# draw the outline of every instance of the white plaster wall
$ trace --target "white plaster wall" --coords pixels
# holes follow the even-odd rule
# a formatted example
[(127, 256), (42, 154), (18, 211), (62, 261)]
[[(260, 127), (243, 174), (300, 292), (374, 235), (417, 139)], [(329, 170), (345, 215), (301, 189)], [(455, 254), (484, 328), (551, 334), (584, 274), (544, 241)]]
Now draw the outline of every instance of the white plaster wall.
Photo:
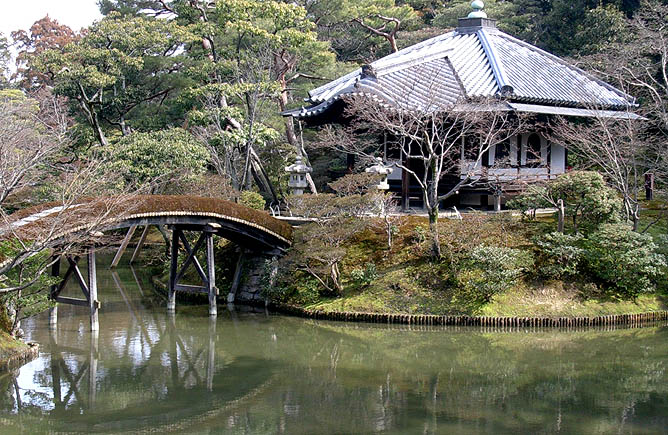
[(566, 155), (565, 148), (558, 144), (552, 143), (551, 146), (551, 163), (550, 161), (551, 174), (560, 174), (565, 173), (566, 169)]

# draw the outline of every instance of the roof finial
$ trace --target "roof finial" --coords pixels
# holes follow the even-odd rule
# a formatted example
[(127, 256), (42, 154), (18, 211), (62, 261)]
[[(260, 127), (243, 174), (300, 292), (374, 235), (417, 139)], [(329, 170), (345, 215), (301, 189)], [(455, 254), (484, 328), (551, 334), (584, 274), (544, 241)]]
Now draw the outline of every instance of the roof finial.
[(483, 11), (481, 10), (484, 8), (484, 4), (482, 0), (476, 0), (472, 1), (471, 6), (471, 7), (475, 10), (470, 13), (469, 12), (468, 18), (487, 18), (487, 14)]

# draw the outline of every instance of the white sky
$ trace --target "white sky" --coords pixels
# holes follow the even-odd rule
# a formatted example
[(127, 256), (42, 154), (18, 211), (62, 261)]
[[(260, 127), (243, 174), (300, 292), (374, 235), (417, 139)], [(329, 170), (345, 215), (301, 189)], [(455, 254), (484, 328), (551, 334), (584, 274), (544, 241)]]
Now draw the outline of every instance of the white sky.
[(0, 0), (0, 32), (8, 37), (12, 31), (22, 29), (27, 31), (34, 22), (48, 15), (52, 18), (76, 31), (91, 24), (95, 20), (101, 18), (96, 0)]

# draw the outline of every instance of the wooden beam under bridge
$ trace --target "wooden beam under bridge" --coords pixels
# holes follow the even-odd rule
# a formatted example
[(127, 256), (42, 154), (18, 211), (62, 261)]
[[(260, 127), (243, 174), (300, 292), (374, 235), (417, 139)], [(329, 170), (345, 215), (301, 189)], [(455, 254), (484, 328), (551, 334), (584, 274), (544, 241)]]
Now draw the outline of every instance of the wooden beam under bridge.
[[(217, 229), (216, 224), (211, 224), (200, 228), (201, 234), (192, 247), (185, 236), (184, 231), (193, 229), (188, 226), (172, 225), (172, 237), (170, 259), (170, 275), (168, 287), (168, 298), (167, 307), (168, 311), (175, 311), (176, 299), (176, 292), (199, 293), (208, 293), (209, 305), (209, 315), (217, 316), (217, 306), (216, 297), (219, 291), (215, 285), (215, 262), (213, 237)], [(192, 264), (202, 281), (202, 285), (187, 285), (180, 282), (184, 276), (186, 271)], [(196, 255), (204, 247), (206, 254), (206, 271), (202, 268)], [(181, 243), (187, 254), (186, 259), (179, 268), (178, 256)]]
[[(80, 256), (65, 256), (69, 266), (63, 278), (59, 284), (52, 285), (50, 291), (50, 298), (58, 303), (71, 305), (86, 306), (90, 308), (90, 322), (92, 331), (99, 331), (99, 319), (98, 313), (100, 306), (97, 291), (97, 282), (96, 259), (94, 247), (90, 247), (87, 255), (88, 279), (84, 278), (78, 266)], [(74, 276), (85, 299), (59, 296), (69, 281)], [(52, 265), (52, 276), (59, 278), (61, 262), (63, 257), (59, 256)], [(50, 314), (50, 326), (55, 327), (57, 323), (57, 306), (51, 309)]]

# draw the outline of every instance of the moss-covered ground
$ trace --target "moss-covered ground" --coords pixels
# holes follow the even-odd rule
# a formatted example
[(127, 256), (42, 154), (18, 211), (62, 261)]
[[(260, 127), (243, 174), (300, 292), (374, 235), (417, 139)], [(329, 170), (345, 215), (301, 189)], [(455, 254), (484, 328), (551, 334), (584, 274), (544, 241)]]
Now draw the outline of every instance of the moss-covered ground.
[[(405, 217), (397, 222), (398, 231), (392, 248), (388, 249), (382, 223), (365, 230), (346, 243), (346, 255), (341, 265), (343, 288), (342, 294), (336, 297), (324, 297), (314, 289), (318, 284), (304, 272), (293, 274), (294, 292), (285, 302), (328, 311), (370, 312), (450, 315), (457, 314), (492, 316), (595, 316), (613, 314), (627, 314), (665, 310), (667, 298), (662, 290), (654, 294), (642, 294), (634, 300), (624, 300), (591, 292), (592, 283), (583, 278), (568, 281), (536, 279), (530, 272), (514, 286), (495, 296), (485, 304), (473, 306), (463, 298), (454, 282), (456, 271), (453, 266), (468, 247), (481, 244), (533, 250), (532, 238), (537, 234), (553, 230), (554, 221), (550, 218), (529, 222), (508, 214), (492, 216), (480, 214), (465, 216), (464, 221), (441, 219), (440, 234), (443, 258), (435, 261), (429, 258), (428, 223), (425, 218), (415, 216)], [(375, 275), (373, 281), (361, 283), (353, 278), (352, 270), (363, 271), (368, 264), (373, 264)], [(652, 234), (659, 235), (668, 233), (664, 221), (651, 227)], [(648, 222), (658, 212), (650, 210), (643, 215), (643, 223)]]
[(3, 366), (2, 362), (11, 357), (15, 355), (26, 351), (29, 347), (28, 345), (12, 337), (12, 336), (1, 330), (0, 331), (0, 366)]

